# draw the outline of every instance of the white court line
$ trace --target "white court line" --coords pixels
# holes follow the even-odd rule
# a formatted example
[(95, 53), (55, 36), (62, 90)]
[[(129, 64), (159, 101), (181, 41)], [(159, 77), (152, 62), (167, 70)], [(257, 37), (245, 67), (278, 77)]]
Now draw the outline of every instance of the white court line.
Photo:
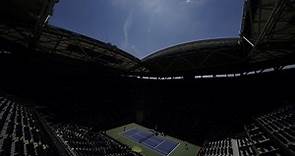
[(125, 136), (123, 135), (130, 131), (135, 129), (136, 130), (138, 131), (137, 132), (132, 134), (133, 135), (125, 135), (131, 137), (136, 135), (139, 136), (146, 137), (143, 135), (137, 134), (144, 131), (143, 130), (139, 130), (138, 128), (130, 128), (132, 129), (128, 129), (127, 131), (120, 132), (117, 134), (121, 135)]
[[(123, 136), (129, 140), (131, 140), (131, 141), (141, 145), (143, 145), (151, 148), (149, 149), (160, 154), (160, 155), (167, 156), (168, 156), (181, 144), (179, 143), (175, 146), (173, 150), (172, 150), (166, 155), (159, 151), (160, 150), (155, 149), (161, 144), (167, 140), (168, 139), (164, 137), (160, 137), (164, 139), (158, 144), (158, 145), (154, 147), (148, 144), (143, 143), (145, 142), (140, 143), (136, 141), (135, 140), (130, 138), (130, 137), (135, 135), (142, 136), (144, 136), (136, 133), (140, 133), (140, 132), (145, 130), (140, 130), (137, 128), (132, 128), (130, 129), (126, 130), (128, 131), (119, 132), (119, 134)], [(128, 136), (129, 135), (124, 135), (124, 133), (126, 133), (134, 129), (138, 130), (137, 132), (132, 135)]]
[[(145, 136), (140, 134), (140, 132), (143, 130), (139, 130), (136, 128), (132, 128), (126, 131), (124, 131), (120, 133), (118, 133), (126, 138), (133, 140), (134, 142), (138, 142), (135, 140), (138, 139), (133, 137), (135, 136), (139, 136), (145, 138)], [(134, 129), (138, 131), (137, 132), (132, 134), (133, 135), (123, 135), (130, 131)], [(141, 142), (140, 144), (142, 144)]]
[(168, 156), (164, 154), (154, 148), (150, 145), (149, 145), (142, 143), (136, 142), (136, 141), (131, 139), (127, 137), (126, 138), (133, 142), (142, 146), (148, 147), (146, 149), (150, 151), (158, 153), (158, 154), (164, 156)]
[(123, 134), (128, 132), (134, 129), (138, 129), (136, 128), (133, 128), (129, 129), (127, 131), (123, 131), (118, 133), (119, 135), (123, 135)]
[(166, 156), (169, 156), (180, 144), (179, 142), (174, 149), (170, 151), (170, 153)]
[(156, 148), (166, 140), (162, 140), (158, 145), (153, 148)]

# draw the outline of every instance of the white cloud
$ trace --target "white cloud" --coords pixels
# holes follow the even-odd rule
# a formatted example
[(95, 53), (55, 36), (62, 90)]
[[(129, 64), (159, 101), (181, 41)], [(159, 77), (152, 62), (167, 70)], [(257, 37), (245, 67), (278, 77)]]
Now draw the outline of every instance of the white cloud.
[(127, 17), (123, 25), (123, 29), (124, 37), (123, 47), (126, 48), (129, 46), (129, 31), (133, 21), (133, 11), (130, 11), (130, 12)]
[[(121, 48), (127, 51), (140, 54), (137, 50), (143, 49), (141, 45), (136, 47), (132, 45), (140, 41), (135, 40), (138, 36), (142, 36), (142, 40), (146, 41), (150, 44), (163, 37), (165, 39), (164, 35), (174, 35), (170, 39), (166, 39), (168, 44), (173, 44), (177, 41), (178, 36), (183, 36), (187, 31), (191, 29), (196, 30), (199, 26), (197, 16), (190, 14), (194, 11), (191, 10), (196, 10), (206, 2), (211, 0), (110, 0), (113, 7), (120, 12), (126, 15), (124, 16), (120, 16), (122, 22), (120, 28), (123, 33), (122, 39), (119, 43)], [(136, 32), (136, 35), (133, 35), (132, 32)]]

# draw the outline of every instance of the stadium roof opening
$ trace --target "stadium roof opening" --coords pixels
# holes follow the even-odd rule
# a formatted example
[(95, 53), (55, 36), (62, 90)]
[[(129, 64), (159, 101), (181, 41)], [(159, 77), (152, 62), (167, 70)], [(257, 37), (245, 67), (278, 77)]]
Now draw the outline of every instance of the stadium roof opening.
[(76, 32), (115, 45), (119, 48), (139, 58), (142, 58), (154, 52), (180, 43), (211, 38), (230, 37), (237, 37), (240, 32), (240, 27), (242, 19), (242, 12), (244, 0), (224, 0), (220, 1), (214, 0), (123, 0), (125, 1), (118, 0), (100, 1), (88, 0), (84, 1), (76, 0), (64, 0), (56, 4), (54, 12), (49, 22), (52, 25)]

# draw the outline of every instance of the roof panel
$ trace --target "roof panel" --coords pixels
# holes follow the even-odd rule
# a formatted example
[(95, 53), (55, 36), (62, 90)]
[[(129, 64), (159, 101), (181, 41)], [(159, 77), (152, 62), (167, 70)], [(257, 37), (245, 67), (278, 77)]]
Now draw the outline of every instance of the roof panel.
[(155, 53), (143, 59), (143, 64), (151, 70), (151, 71), (159, 73), (165, 73), (170, 72), (177, 73), (175, 72), (195, 71), (206, 70), (206, 68), (214, 68), (224, 66), (238, 62), (243, 61), (242, 59), (244, 55), (242, 50), (242, 46), (239, 38), (226, 38), (224, 39), (217, 39), (198, 41), (183, 44), (168, 48)]

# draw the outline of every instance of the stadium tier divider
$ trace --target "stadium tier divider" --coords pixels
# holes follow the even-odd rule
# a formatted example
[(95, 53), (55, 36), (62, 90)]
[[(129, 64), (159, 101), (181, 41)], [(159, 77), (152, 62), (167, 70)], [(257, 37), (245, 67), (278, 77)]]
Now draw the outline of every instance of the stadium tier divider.
[(71, 151), (68, 150), (60, 139), (56, 134), (54, 130), (51, 126), (48, 125), (48, 123), (42, 116), (38, 111), (35, 111), (37, 116), (38, 116), (43, 126), (48, 134), (52, 140), (60, 156), (70, 156), (72, 155)]

